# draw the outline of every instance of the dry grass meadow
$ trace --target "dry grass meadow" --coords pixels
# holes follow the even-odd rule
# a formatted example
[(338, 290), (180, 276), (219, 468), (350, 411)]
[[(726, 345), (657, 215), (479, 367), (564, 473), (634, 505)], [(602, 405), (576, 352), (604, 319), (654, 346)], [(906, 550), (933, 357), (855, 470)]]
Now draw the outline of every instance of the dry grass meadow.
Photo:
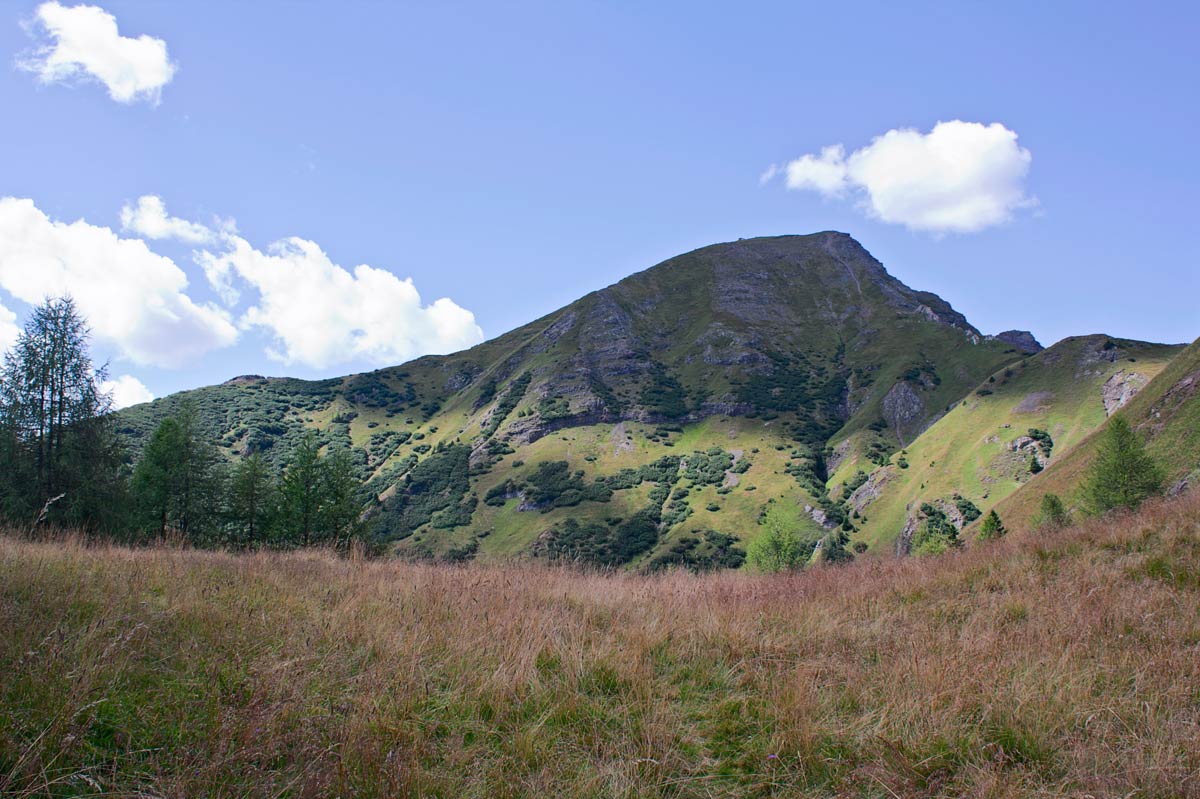
[(7, 796), (251, 797), (622, 797), (959, 796), (1200, 797), (1200, 492), (1130, 514), (1055, 533), (1018, 535), (935, 559), (877, 560), (789, 576), (595, 575), (534, 565), (457, 567), (342, 559), (326, 554), (227, 554), (172, 548), (124, 549), (63, 538), (47, 542), (0, 537), (0, 794)]

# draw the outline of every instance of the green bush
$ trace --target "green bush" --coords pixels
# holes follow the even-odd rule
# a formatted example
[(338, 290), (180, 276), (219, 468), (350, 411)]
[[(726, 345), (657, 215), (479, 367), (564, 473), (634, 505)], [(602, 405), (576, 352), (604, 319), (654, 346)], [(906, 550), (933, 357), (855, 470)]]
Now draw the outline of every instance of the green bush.
[(982, 514), (981, 510), (971, 501), (966, 498), (956, 494), (954, 500), (957, 508), (962, 515), (964, 520), (964, 524), (968, 524), (979, 518)]
[(703, 533), (703, 541), (693, 535), (685, 535), (676, 540), (669, 549), (655, 556), (646, 567), (648, 571), (660, 571), (670, 567), (681, 567), (696, 572), (703, 572), (726, 568), (738, 568), (746, 561), (746, 553), (736, 546), (737, 539), (733, 536), (709, 530)]
[(920, 507), (920, 512), (923, 517), (923, 521), (914, 534), (911, 543), (911, 552), (916, 555), (933, 555), (940, 554), (950, 548), (958, 545), (958, 530), (941, 509), (928, 503), (923, 503)]
[(747, 562), (759, 572), (768, 573), (797, 570), (803, 568), (809, 560), (817, 541), (802, 536), (797, 530), (773, 524), (749, 545), (746, 555)]

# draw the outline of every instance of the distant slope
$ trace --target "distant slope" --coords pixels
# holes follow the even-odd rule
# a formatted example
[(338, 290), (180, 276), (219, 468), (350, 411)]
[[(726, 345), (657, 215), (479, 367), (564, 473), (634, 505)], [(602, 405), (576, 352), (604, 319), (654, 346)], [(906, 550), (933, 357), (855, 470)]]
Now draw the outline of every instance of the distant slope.
[[(1166, 469), (1168, 489), (1175, 492), (1200, 482), (1200, 344), (1199, 340), (1185, 348), (1119, 411), (1147, 441), (1149, 451)], [(1010, 527), (1027, 527), (1037, 512), (1042, 497), (1047, 493), (1057, 493), (1070, 505), (1078, 504), (1078, 487), (1094, 458), (1099, 429), (997, 507), (998, 512)]]
[[(883, 468), (877, 470), (849, 497), (849, 505), (860, 514), (864, 540), (877, 544), (903, 539), (912, 529), (922, 502), (941, 507), (960, 524), (964, 498), (982, 513), (1035, 478), (1030, 469), (1035, 457), (1039, 466), (1056, 465), (1065, 454), (1105, 421), (1108, 410), (1152, 380), (1183, 348), (1095, 336), (1071, 337), (992, 375)], [(1039, 442), (1030, 430), (1049, 435)]]
[(314, 434), (329, 449), (350, 449), (376, 500), (373, 516), (378, 534), (410, 553), (461, 557), (555, 552), (626, 563), (648, 563), (657, 557), (707, 557), (704, 531), (712, 529), (750, 540), (765, 523), (801, 526), (817, 535), (840, 522), (841, 507), (825, 491), (829, 471), (842, 473), (884, 462), (995, 370), (1018, 362), (1038, 344), (1018, 330), (988, 339), (937, 295), (907, 288), (847, 234), (829, 233), (744, 240), (701, 248), (627, 278), (530, 324), (459, 354), (427, 357), (396, 367), (320, 382), (246, 377), (123, 411), (119, 423), (137, 450), (160, 420), (187, 401), (195, 405), (207, 430), (232, 458), (260, 451), (280, 467), (301, 437)]

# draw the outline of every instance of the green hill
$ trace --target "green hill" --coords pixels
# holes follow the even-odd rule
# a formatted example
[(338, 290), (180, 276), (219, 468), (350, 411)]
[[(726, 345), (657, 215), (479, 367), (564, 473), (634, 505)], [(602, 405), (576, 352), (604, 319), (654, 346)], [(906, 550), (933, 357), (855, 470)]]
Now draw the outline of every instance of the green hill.
[(1149, 344), (1098, 335), (1068, 338), (1043, 351), (992, 374), (886, 466), (875, 471), (847, 500), (865, 539), (875, 544), (898, 540), (902, 550), (920, 518), (920, 506), (926, 502), (942, 509), (958, 524), (968, 523), (1031, 481), (1043, 481), (1042, 469), (1053, 467), (1101, 424), (1121, 401), (1137, 402), (1144, 395), (1135, 393), (1163, 371), (1183, 347)]
[(279, 467), (301, 436), (315, 434), (326, 448), (349, 449), (371, 490), (373, 527), (381, 538), (410, 553), (463, 557), (534, 553), (611, 564), (685, 562), (726, 557), (730, 542), (707, 531), (735, 535), (743, 546), (763, 525), (789, 524), (818, 537), (841, 522), (846, 508), (825, 492), (829, 474), (883, 463), (995, 370), (1021, 362), (1032, 339), (1025, 333), (985, 338), (941, 298), (906, 287), (845, 233), (741, 240), (704, 248), (666, 261), (491, 341), (455, 355), (426, 357), (397, 367), (320, 382), (248, 376), (122, 411), (119, 424), (137, 449), (161, 419), (189, 401), (230, 458), (261, 451)]
[[(1200, 481), (1200, 339), (1180, 352), (1135, 396), (1119, 411), (1147, 441), (1148, 452), (1166, 469), (1168, 491), (1175, 494)], [(997, 510), (1011, 526), (1026, 527), (1037, 512), (1042, 496), (1048, 493), (1058, 493), (1070, 506), (1078, 503), (1077, 491), (1094, 457), (1099, 428), (1077, 446), (998, 506)]]

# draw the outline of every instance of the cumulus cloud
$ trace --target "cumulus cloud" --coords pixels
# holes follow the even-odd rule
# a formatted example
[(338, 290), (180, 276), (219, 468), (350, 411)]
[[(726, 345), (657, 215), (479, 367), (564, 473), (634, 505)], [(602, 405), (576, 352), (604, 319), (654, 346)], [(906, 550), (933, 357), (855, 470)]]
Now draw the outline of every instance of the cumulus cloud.
[(799, 190), (808, 189), (828, 195), (840, 195), (847, 189), (848, 176), (843, 145), (832, 145), (822, 149), (819, 156), (808, 154), (786, 164), (785, 169), (787, 188)]
[(287, 364), (302, 364), (317, 368), (358, 360), (379, 364), (394, 364), (422, 354), (451, 352), (479, 343), (484, 336), (472, 313), (445, 297), (425, 306), (411, 279), (400, 279), (391, 272), (362, 264), (349, 270), (333, 263), (315, 242), (293, 237), (274, 243), (263, 253), (238, 236), (226, 235), (228, 249), (222, 252), (202, 251), (196, 257), (217, 289), (228, 289), (235, 278), (257, 291), (259, 301), (242, 316), (242, 326), (268, 331), (273, 340), (267, 356)]
[(0, 354), (2, 354), (11, 348), (16, 342), (21, 331), (16, 322), (17, 318), (15, 313), (0, 304)]
[(138, 198), (136, 205), (127, 204), (122, 208), (120, 216), (123, 229), (151, 239), (174, 239), (193, 244), (199, 244), (214, 241), (215, 233), (206, 226), (176, 217), (168, 216), (164, 203), (160, 197), (153, 195), (145, 195)]
[(939, 123), (927, 134), (914, 129), (892, 129), (848, 156), (841, 144), (823, 148), (819, 155), (807, 154), (781, 167), (788, 189), (814, 191), (830, 198), (858, 194), (863, 209), (872, 217), (916, 230), (934, 232), (974, 232), (1009, 221), (1016, 210), (1037, 203), (1026, 195), (1024, 186), (1032, 154), (1017, 144), (1017, 134), (998, 123), (987, 125), (957, 120)]
[(210, 351), (233, 344), (239, 334), (227, 312), (211, 304), (198, 304), (187, 295), (188, 276), (172, 260), (152, 252), (141, 239), (122, 238), (109, 228), (91, 225), (82, 220), (67, 224), (49, 219), (30, 199), (0, 197), (0, 287), (24, 302), (38, 303), (48, 296), (73, 295), (97, 339), (113, 344), (121, 356), (141, 365), (179, 367)]
[(19, 67), (33, 73), (45, 84), (80, 79), (94, 79), (104, 84), (113, 100), (123, 103), (130, 103), (140, 100), (158, 103), (162, 89), (174, 76), (176, 67), (169, 59), (165, 41), (144, 34), (136, 38), (120, 36), (115, 16), (99, 7), (86, 5), (67, 7), (53, 1), (39, 5), (29, 29), (32, 33), (44, 35), (48, 41), (17, 62)]
[(111, 380), (107, 380), (101, 383), (101, 390), (112, 398), (113, 409), (121, 409), (134, 405), (152, 401), (155, 398), (153, 394), (142, 382), (132, 375), (126, 374)]

